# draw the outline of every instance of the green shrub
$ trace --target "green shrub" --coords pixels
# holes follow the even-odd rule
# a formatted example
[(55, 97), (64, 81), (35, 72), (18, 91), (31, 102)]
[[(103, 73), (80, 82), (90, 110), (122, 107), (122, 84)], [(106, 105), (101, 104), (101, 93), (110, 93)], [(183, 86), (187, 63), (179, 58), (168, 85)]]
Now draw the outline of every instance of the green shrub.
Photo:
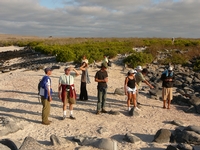
[(140, 65), (142, 66), (152, 62), (153, 60), (153, 56), (150, 54), (142, 52), (137, 53), (136, 51), (135, 53), (134, 53), (126, 58), (125, 58), (123, 62), (129, 66), (130, 67), (134, 68), (139, 65)]

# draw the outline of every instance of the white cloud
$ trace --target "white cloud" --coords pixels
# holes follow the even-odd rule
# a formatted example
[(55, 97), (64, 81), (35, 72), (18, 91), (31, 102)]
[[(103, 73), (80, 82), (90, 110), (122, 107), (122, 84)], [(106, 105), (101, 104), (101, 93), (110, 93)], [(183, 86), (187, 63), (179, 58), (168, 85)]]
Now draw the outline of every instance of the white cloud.
[(125, 0), (121, 1), (117, 0), (85, 0), (65, 1), (63, 7), (52, 9), (39, 5), (39, 0), (0, 0), (0, 11), (1, 9), (0, 18), (1, 22), (0, 33), (32, 35), (41, 36), (47, 36), (51, 35), (54, 36), (87, 37), (184, 37), (199, 38), (200, 29), (199, 28), (200, 21), (199, 16), (200, 11), (198, 7), (200, 4), (200, 0), (180, 0), (175, 2), (172, 0), (164, 0), (157, 2), (150, 0), (134, 0), (136, 1)]

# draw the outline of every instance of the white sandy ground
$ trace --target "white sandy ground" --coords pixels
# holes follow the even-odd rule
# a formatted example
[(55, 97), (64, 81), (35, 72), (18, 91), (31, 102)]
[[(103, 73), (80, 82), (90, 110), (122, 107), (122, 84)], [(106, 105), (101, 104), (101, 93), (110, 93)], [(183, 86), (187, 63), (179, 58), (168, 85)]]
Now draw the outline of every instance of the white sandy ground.
[[(86, 135), (92, 137), (106, 138), (111, 137), (117, 141), (119, 150), (155, 149), (159, 150), (164, 149), (171, 143), (160, 144), (152, 142), (154, 136), (158, 130), (162, 128), (173, 130), (177, 127), (169, 123), (171, 121), (177, 119), (183, 122), (185, 126), (192, 125), (200, 126), (199, 118), (199, 114), (192, 114), (184, 113), (180, 106), (176, 105), (171, 105), (171, 110), (163, 109), (162, 106), (162, 101), (150, 99), (147, 92), (145, 93), (141, 93), (139, 98), (141, 103), (141, 111), (139, 111), (139, 116), (133, 117), (128, 116), (127, 108), (125, 98), (125, 96), (114, 95), (113, 93), (116, 88), (123, 87), (126, 72), (122, 72), (122, 67), (120, 66), (113, 65), (112, 69), (108, 69), (109, 80), (108, 84), (107, 105), (107, 110), (119, 111), (121, 114), (116, 116), (107, 114), (95, 115), (96, 108), (97, 96), (97, 92), (96, 88), (97, 84), (94, 80), (94, 75), (98, 69), (89, 68), (89, 72), (91, 83), (87, 85), (89, 100), (85, 102), (83, 101), (78, 101), (74, 108), (74, 115), (77, 120), (71, 120), (68, 118), (63, 121), (62, 118), (63, 113), (62, 110), (62, 102), (57, 98), (58, 80), (59, 76), (64, 73), (64, 66), (58, 70), (54, 70), (51, 77), (52, 81), (52, 87), (54, 92), (53, 99), (51, 103), (51, 114), (49, 120), (53, 121), (49, 126), (41, 125), (41, 115), (42, 105), (38, 102), (37, 89), (38, 80), (41, 79), (44, 74), (43, 70), (37, 71), (26, 71), (23, 69), (5, 73), (0, 73), (0, 116), (7, 116), (16, 117), (25, 120), (23, 123), (24, 129), (12, 134), (5, 136), (1, 136), (0, 139), (8, 138), (22, 142), (26, 136), (30, 136), (32, 137), (42, 144), (50, 145), (50, 136), (54, 134), (60, 137), (71, 137), (79, 135)], [(133, 133), (144, 141), (134, 144), (123, 141), (123, 138), (126, 133)], [(75, 85), (78, 96), (80, 89), (80, 75), (75, 80)], [(101, 127), (106, 128), (107, 132), (99, 134), (97, 130), (101, 128)]]

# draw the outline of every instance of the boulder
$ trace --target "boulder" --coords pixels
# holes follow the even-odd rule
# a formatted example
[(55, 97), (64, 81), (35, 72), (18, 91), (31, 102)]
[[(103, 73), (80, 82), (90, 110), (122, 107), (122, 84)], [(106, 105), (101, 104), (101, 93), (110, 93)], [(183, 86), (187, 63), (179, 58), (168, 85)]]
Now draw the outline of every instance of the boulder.
[(171, 133), (170, 130), (166, 129), (161, 129), (159, 130), (158, 130), (154, 137), (154, 138), (153, 142), (162, 143), (166, 143), (170, 142)]
[(124, 90), (124, 88), (116, 88), (114, 92), (114, 94), (121, 95), (125, 95)]
[(141, 141), (141, 139), (135, 135), (131, 133), (127, 133), (124, 138), (125, 141), (132, 143), (136, 143)]
[(103, 138), (101, 139), (100, 139), (96, 146), (97, 148), (107, 150), (118, 150), (117, 141), (114, 140), (109, 138)]

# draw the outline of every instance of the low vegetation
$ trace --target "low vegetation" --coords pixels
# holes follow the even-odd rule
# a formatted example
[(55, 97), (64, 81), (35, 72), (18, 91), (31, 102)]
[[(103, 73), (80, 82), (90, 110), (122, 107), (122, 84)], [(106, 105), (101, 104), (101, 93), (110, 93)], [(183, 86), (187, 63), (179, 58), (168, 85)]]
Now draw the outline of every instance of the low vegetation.
[[(66, 62), (71, 61), (80, 62), (82, 56), (86, 55), (91, 64), (94, 60), (99, 61), (103, 59), (103, 55), (107, 55), (111, 58), (115, 57), (117, 54), (128, 55), (128, 57), (124, 59), (124, 63), (125, 63), (131, 67), (134, 67), (138, 65), (144, 65), (150, 63), (155, 60), (158, 59), (158, 55), (162, 54), (166, 56), (165, 59), (157, 60), (161, 64), (168, 64), (168, 63), (185, 65), (190, 61), (195, 58), (194, 70), (200, 71), (200, 51), (199, 53), (200, 45), (200, 40), (196, 39), (176, 38), (173, 44), (172, 40), (168, 38), (55, 38), (51, 36), (47, 38), (35, 37), (30, 37), (10, 35), (0, 35), (0, 46), (9, 46), (13, 45), (18, 46), (30, 46), (36, 51), (47, 54), (52, 55), (56, 55), (56, 60), (62, 62)], [(144, 46), (148, 48), (142, 52), (136, 52), (132, 49), (135, 47), (144, 47)]]

